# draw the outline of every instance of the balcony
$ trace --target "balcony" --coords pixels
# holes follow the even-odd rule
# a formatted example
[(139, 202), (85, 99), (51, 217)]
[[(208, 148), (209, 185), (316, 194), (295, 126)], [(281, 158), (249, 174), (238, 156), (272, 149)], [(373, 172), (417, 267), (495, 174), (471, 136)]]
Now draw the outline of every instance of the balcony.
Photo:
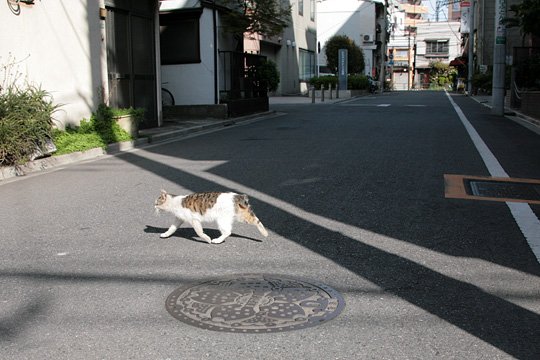
[(405, 11), (406, 14), (416, 14), (420, 15), (424, 14), (428, 14), (429, 12), (428, 8), (425, 6), (417, 5), (405, 4), (401, 4), (401, 8)]

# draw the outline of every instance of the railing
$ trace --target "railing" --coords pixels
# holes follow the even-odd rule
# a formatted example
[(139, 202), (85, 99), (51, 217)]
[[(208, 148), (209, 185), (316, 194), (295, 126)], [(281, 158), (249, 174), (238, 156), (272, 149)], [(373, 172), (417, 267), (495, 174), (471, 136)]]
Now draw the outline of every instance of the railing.
[(220, 73), (220, 97), (224, 103), (230, 100), (255, 98), (267, 96), (267, 87), (260, 79), (257, 73), (257, 68), (266, 58), (265, 56), (227, 51), (219, 51), (219, 58), (222, 71)]
[[(522, 109), (522, 96), (524, 92), (536, 92), (540, 91), (540, 48), (536, 47), (514, 47), (513, 56), (513, 61), (511, 85), (511, 107), (517, 109)], [(540, 107), (540, 103), (535, 105)]]

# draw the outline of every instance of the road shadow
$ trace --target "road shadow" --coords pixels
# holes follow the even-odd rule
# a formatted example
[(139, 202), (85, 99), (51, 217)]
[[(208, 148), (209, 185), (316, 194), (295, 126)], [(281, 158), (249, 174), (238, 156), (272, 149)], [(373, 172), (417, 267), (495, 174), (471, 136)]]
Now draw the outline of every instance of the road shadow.
[[(39, 295), (26, 300), (24, 304), (7, 315), (0, 318), (0, 342), (7, 342), (11, 341), (15, 338), (22, 335), (33, 323), (38, 316), (44, 315), (49, 307), (49, 301), (47, 296)], [(5, 274), (0, 274), (1, 277)]]
[[(194, 236), (194, 229), (187, 227), (181, 227), (176, 230), (176, 232), (166, 239), (177, 238), (181, 238), (186, 239), (192, 241), (208, 244), (207, 242), (196, 236)], [(155, 227), (150, 225), (146, 225), (144, 232), (154, 234), (160, 234), (166, 232), (169, 228), (165, 228)], [(213, 229), (204, 228), (204, 232), (213, 239), (218, 238), (221, 234), (219, 230)], [(225, 241), (225, 242), (230, 238), (234, 238), (243, 239), (256, 242), (262, 242), (262, 240), (233, 233)]]
[[(271, 204), (252, 197), (252, 202), (257, 210), (258, 215), (264, 218), (264, 214), (272, 214), (273, 223), (272, 231), (334, 262), (338, 265), (375, 284), (388, 293), (396, 296), (438, 317), (514, 357), (521, 359), (537, 359), (540, 355), (540, 350), (537, 345), (540, 334), (540, 316), (535, 313), (501, 298), (488, 293), (473, 285), (447, 276), (411, 260), (380, 249), (348, 236), (292, 214)], [(136, 152), (122, 155), (122, 159), (141, 168), (194, 191), (221, 189), (223, 185), (192, 174), (177, 168), (140, 156)], [(396, 219), (379, 219), (378, 226), (362, 226), (363, 222), (352, 216), (344, 216), (347, 221), (360, 229), (378, 230), (383, 234), (407, 241), (407, 237), (403, 238), (403, 223), (396, 223)], [(302, 201), (298, 201), (298, 191), (287, 193), (280, 192), (277, 196), (302, 208)], [(336, 216), (334, 209), (325, 209), (324, 204), (314, 210), (330, 218)], [(231, 169), (221, 169), (212, 168), (212, 173), (231, 174)], [(453, 246), (467, 246), (468, 251), (474, 247), (474, 243), (453, 244)], [(529, 265), (529, 271), (538, 273), (538, 269)], [(267, 189), (271, 194), (276, 190)], [(384, 209), (391, 210), (388, 204)]]

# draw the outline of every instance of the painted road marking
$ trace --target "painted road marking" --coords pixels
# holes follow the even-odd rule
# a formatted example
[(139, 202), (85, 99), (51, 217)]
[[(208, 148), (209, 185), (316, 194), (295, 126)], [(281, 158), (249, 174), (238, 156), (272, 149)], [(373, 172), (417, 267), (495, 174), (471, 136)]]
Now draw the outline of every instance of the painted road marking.
[[(515, 220), (537, 259), (540, 263), (540, 221), (527, 203), (506, 202)], [(445, 92), (449, 100), (468, 133), (474, 144), (481, 156), (490, 174), (494, 177), (505, 178), (510, 178), (494, 155), (468, 120), (465, 115), (446, 90)]]

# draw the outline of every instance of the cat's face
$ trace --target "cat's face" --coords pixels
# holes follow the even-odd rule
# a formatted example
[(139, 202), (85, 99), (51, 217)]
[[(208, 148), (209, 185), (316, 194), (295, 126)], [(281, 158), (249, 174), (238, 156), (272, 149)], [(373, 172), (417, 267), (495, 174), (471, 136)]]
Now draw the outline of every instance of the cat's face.
[(166, 204), (170, 196), (166, 191), (162, 190), (161, 191), (160, 196), (155, 200), (154, 207), (156, 211), (156, 212), (163, 211), (165, 210)]

